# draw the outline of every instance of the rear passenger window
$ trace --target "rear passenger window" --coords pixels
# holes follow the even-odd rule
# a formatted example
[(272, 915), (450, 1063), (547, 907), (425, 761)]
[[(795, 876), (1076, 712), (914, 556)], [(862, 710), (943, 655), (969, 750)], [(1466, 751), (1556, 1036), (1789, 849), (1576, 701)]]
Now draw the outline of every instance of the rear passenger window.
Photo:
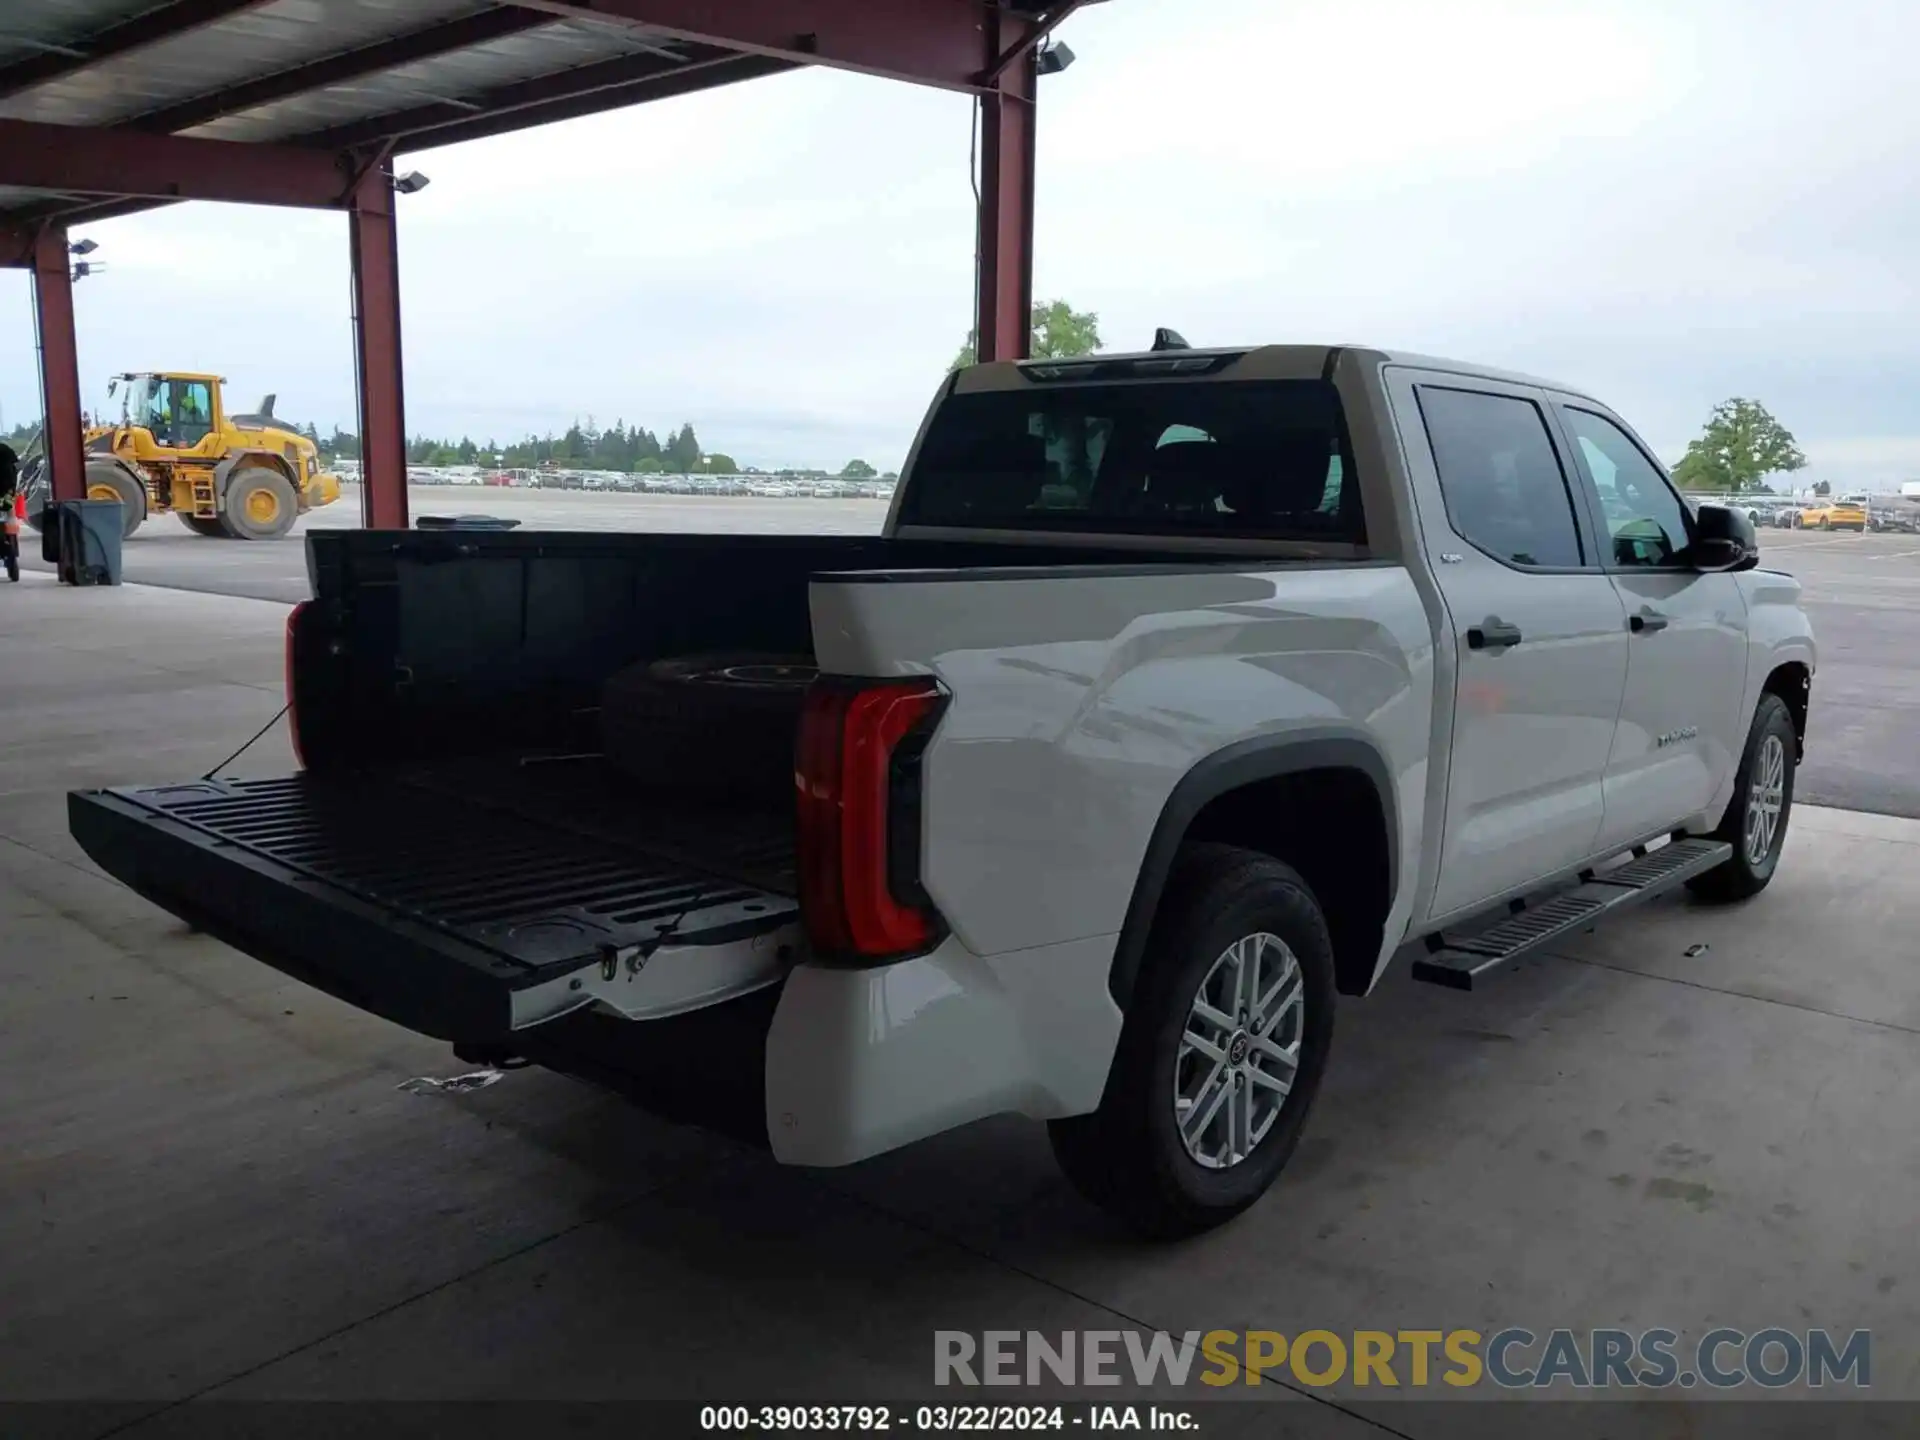
[(1552, 443), (1544, 415), (1534, 402), (1514, 397), (1422, 385), (1418, 394), (1451, 526), (1465, 540), (1502, 563), (1526, 567), (1576, 567), (1584, 563), (1571, 493)]

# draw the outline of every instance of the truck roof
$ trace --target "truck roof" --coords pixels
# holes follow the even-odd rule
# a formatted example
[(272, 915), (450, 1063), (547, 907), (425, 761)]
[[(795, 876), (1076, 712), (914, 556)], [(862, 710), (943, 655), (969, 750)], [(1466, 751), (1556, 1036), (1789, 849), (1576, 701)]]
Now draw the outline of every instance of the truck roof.
[(969, 392), (1014, 388), (1027, 382), (1021, 374), (1022, 366), (1070, 365), (1103, 362), (1171, 361), (1181, 359), (1205, 360), (1223, 356), (1240, 356), (1228, 368), (1234, 378), (1316, 378), (1324, 372), (1329, 356), (1337, 350), (1375, 365), (1396, 364), (1540, 388), (1593, 400), (1582, 388), (1561, 382), (1481, 364), (1361, 345), (1299, 344), (1271, 344), (1254, 346), (1197, 347), (1181, 350), (1106, 352), (1054, 361), (1043, 359), (1020, 362), (988, 362), (960, 371), (955, 390)]

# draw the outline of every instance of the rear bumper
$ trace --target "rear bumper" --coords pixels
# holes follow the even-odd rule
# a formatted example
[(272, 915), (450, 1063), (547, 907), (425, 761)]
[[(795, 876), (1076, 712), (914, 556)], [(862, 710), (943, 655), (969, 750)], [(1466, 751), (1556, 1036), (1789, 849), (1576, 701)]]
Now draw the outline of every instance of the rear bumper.
[(1122, 1016), (1106, 985), (1117, 937), (1103, 936), (990, 957), (975, 956), (952, 937), (929, 955), (866, 971), (800, 965), (786, 979), (764, 1048), (769, 1148), (785, 1164), (842, 1166), (993, 1114), (1016, 1113), (1044, 1120), (1089, 1112), (1098, 1106), (1120, 1033)]

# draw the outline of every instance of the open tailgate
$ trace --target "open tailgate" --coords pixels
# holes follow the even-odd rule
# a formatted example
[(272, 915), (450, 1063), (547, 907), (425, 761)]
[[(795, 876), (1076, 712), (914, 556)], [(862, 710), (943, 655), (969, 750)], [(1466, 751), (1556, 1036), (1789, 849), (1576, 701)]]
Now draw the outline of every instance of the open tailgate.
[(677, 1014), (772, 984), (784, 974), (798, 943), (798, 905), (787, 895), (693, 866), (670, 855), (448, 795), (412, 789), (387, 777), (294, 776), (265, 780), (206, 780), (171, 786), (71, 792), (70, 831), (96, 863), (147, 899), (232, 946), (339, 999), (426, 1035), (478, 1045), (596, 1004), (636, 1020)]

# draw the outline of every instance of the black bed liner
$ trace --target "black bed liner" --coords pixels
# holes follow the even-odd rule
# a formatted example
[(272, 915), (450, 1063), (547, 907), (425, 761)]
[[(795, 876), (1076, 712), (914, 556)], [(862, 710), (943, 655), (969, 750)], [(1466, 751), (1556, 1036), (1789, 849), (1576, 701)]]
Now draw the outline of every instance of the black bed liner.
[(252, 955), (355, 1005), (432, 1036), (459, 1041), (497, 1040), (508, 1033), (512, 993), (578, 969), (608, 950), (670, 938), (675, 945), (719, 944), (760, 934), (792, 921), (790, 828), (780, 816), (693, 813), (681, 818), (659, 801), (641, 809), (605, 785), (595, 766), (495, 764), (452, 771), (202, 781), (162, 787), (76, 792), (68, 798), (71, 831), (97, 863), (140, 893)]

